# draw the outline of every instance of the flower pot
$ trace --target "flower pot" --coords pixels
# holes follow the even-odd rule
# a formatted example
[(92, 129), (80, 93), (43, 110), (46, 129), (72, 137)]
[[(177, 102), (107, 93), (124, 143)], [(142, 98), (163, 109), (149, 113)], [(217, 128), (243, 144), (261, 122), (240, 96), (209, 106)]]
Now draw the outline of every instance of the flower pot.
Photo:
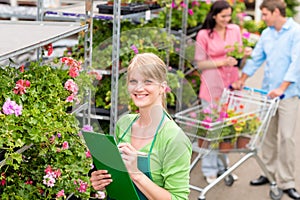
[(239, 68), (242, 68), (242, 59), (240, 58), (236, 58), (237, 62), (237, 64), (235, 66)]
[(236, 145), (238, 149), (243, 149), (247, 148), (248, 143), (250, 142), (251, 138), (250, 136), (246, 136), (240, 135), (242, 136), (238, 136), (237, 140)]
[(198, 141), (198, 147), (208, 149), (210, 145), (210, 141), (208, 141), (202, 138), (199, 138)]
[(233, 150), (233, 145), (231, 141), (223, 141), (219, 143), (219, 151), (222, 153), (228, 153), (232, 148)]

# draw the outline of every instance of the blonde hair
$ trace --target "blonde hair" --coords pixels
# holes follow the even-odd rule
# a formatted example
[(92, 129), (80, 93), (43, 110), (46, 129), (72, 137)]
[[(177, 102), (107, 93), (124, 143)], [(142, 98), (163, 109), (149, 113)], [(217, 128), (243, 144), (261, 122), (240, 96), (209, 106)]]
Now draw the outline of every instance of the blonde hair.
[[(157, 81), (157, 82), (162, 83), (167, 81), (167, 71), (166, 64), (156, 55), (152, 53), (142, 53), (140, 54), (136, 54), (131, 61), (128, 67), (127, 72), (127, 82), (128, 82), (131, 75), (132, 71), (137, 71), (141, 73), (144, 77), (147, 77)], [(162, 101), (163, 107), (166, 107), (166, 95), (165, 90), (162, 96)]]

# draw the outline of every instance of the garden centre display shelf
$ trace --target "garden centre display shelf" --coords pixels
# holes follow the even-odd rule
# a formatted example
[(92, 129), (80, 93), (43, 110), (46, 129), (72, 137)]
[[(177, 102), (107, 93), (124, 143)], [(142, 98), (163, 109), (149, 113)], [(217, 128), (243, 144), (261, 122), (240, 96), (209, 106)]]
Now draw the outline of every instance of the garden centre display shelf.
[(75, 34), (88, 28), (88, 25), (80, 25), (79, 23), (59, 22), (61, 23), (49, 22), (25, 21), (14, 21), (16, 22), (8, 21), (0, 21), (0, 29), (5, 31), (0, 31), (0, 61), (19, 55), (59, 40)]
[[(111, 107), (109, 116), (90, 114), (89, 117), (93, 119), (106, 120), (110, 120), (110, 134), (113, 134), (115, 129), (115, 125), (118, 118), (122, 113), (118, 113), (118, 82), (119, 74), (124, 72), (124, 70), (119, 70), (119, 54), (120, 32), (121, 24), (120, 26), (120, 21), (126, 19), (142, 19), (149, 20), (155, 17), (162, 8), (144, 11), (125, 15), (121, 15), (121, 12), (118, 12), (120, 6), (121, 5), (117, 6), (119, 2), (115, 0), (113, 5), (118, 7), (115, 9), (113, 14), (106, 14), (98, 13), (97, 5), (107, 3), (104, 1), (93, 1), (93, 10), (92, 15), (93, 19), (102, 20), (111, 20), (113, 23), (113, 27), (112, 44), (113, 48), (112, 53), (112, 60), (113, 62), (111, 70), (97, 70), (103, 75), (111, 75)], [(84, 1), (76, 4), (66, 6), (62, 6), (57, 8), (49, 9), (44, 10), (44, 19), (62, 20), (71, 21), (79, 21), (85, 17), (84, 6)]]
[[(80, 2), (71, 5), (61, 6), (57, 8), (45, 9), (44, 14), (44, 18), (47, 19), (53, 19), (70, 21), (71, 20), (79, 21), (79, 20), (84, 18), (85, 17), (84, 6), (84, 2)], [(144, 18), (148, 20), (156, 16), (154, 14), (161, 10), (161, 8), (157, 8), (159, 9), (148, 10), (124, 15), (120, 15), (118, 18), (121, 20), (123, 19)], [(94, 19), (105, 20), (111, 20), (115, 19), (113, 14), (108, 14), (100, 13), (96, 10), (98, 10), (97, 6), (107, 3), (104, 1), (94, 1), (93, 4), (93, 17)]]

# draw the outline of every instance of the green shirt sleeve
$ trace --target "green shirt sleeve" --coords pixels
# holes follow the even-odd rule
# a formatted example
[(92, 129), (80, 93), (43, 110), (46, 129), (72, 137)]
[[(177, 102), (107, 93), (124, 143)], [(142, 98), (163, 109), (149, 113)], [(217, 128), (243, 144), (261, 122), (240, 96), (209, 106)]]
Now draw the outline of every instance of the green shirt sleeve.
[[(157, 183), (170, 192), (172, 196), (172, 200), (188, 200), (189, 191), (190, 171), (190, 163), (192, 151), (191, 144), (189, 140), (182, 130), (178, 126), (174, 121), (168, 121), (164, 126), (159, 133), (155, 146), (156, 151), (155, 150), (154, 155), (156, 153), (161, 161), (161, 165), (158, 171), (161, 173), (156, 175), (155, 170), (152, 174), (153, 180), (156, 180)], [(153, 168), (157, 168), (153, 162), (151, 165), (151, 173)]]

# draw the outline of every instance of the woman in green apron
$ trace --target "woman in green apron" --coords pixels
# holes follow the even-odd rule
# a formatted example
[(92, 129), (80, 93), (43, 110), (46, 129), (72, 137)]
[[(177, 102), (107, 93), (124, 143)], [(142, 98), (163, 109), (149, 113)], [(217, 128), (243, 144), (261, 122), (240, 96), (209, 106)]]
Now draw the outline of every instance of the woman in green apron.
[[(139, 114), (129, 114), (125, 115), (118, 120), (116, 128), (116, 138), (119, 144), (118, 146), (127, 169), (141, 200), (152, 199), (162, 200), (165, 199), (176, 199), (184, 200), (188, 199), (189, 191), (189, 176), (191, 153), (192, 152), (191, 145), (189, 140), (180, 128), (170, 117), (165, 110), (165, 101), (167, 84), (166, 80), (167, 74), (167, 69), (165, 63), (158, 57), (151, 53), (137, 54), (132, 60), (127, 71), (127, 77), (128, 91), (134, 103), (139, 109)], [(91, 182), (95, 190), (103, 190), (112, 181), (109, 174), (99, 170), (92, 173)]]

